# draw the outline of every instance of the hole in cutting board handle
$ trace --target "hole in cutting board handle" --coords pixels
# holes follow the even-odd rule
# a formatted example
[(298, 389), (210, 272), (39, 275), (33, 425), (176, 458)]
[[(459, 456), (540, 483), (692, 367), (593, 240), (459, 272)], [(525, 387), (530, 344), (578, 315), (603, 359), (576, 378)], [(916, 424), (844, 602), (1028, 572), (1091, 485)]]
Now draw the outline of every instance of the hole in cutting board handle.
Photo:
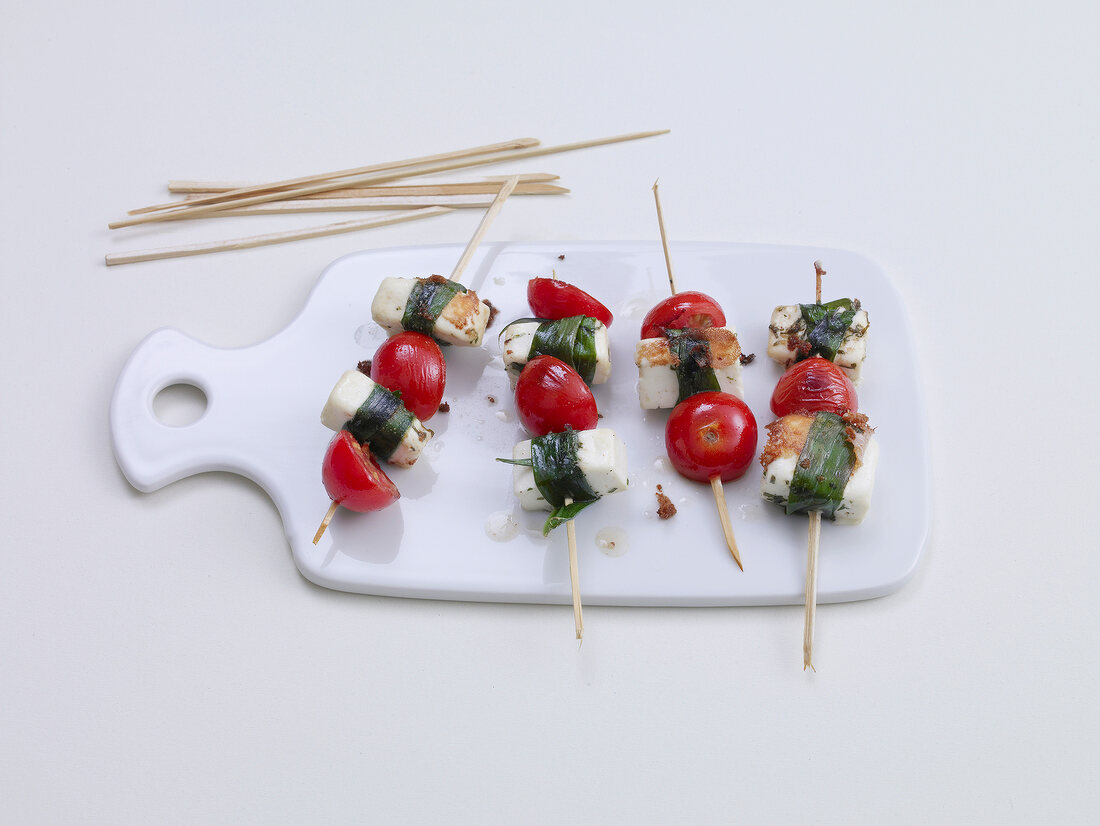
[(176, 383), (161, 389), (153, 399), (153, 414), (160, 423), (170, 427), (185, 427), (193, 424), (201, 418), (207, 409), (207, 398), (203, 390), (196, 385), (185, 383)]

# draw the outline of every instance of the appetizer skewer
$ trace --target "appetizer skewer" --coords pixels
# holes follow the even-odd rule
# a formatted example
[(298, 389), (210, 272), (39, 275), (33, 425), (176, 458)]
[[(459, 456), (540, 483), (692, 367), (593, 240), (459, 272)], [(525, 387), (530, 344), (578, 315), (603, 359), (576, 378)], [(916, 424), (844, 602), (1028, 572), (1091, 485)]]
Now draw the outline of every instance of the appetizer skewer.
[[(524, 510), (551, 510), (551, 516), (544, 525), (544, 535), (564, 521), (566, 525), (571, 590), (577, 639), (583, 639), (583, 621), (574, 516), (602, 496), (627, 488), (625, 446), (611, 429), (596, 429), (599, 416), (590, 386), (592, 376), (584, 377), (567, 362), (550, 354), (540, 354), (535, 346), (526, 345), (514, 377), (515, 401), (520, 422), (536, 438), (516, 444), (510, 463), (514, 465), (513, 488)], [(532, 311), (551, 317), (542, 324), (571, 324), (575, 332), (587, 321), (604, 328), (603, 319), (610, 323), (613, 315), (600, 303), (582, 290), (552, 279), (535, 279), (529, 283), (528, 298)], [(519, 348), (506, 339), (503, 347), (506, 364)]]
[[(815, 354), (801, 360), (781, 378), (772, 397), (771, 408), (779, 418), (767, 426), (768, 440), (759, 460), (764, 468), (761, 491), (764, 499), (783, 507), (787, 514), (807, 513), (809, 518), (805, 586), (805, 613), (803, 643), (803, 667), (813, 668), (812, 659), (816, 606), (817, 578), (822, 516), (841, 523), (859, 524), (869, 508), (879, 450), (866, 417), (857, 412), (857, 397), (846, 367)], [(840, 303), (821, 304), (821, 280), (826, 271), (815, 261), (816, 303), (809, 306), (808, 317), (833, 318), (834, 332), (852, 321), (831, 308), (822, 314), (821, 309), (839, 307)], [(866, 333), (866, 311), (858, 310), (863, 313), (862, 333)], [(820, 340), (811, 329), (810, 340)], [(865, 351), (861, 351), (856, 376)], [(773, 313), (772, 335), (776, 331)], [(858, 308), (858, 301), (848, 303)]]
[(666, 450), (676, 470), (688, 478), (710, 483), (726, 545), (738, 567), (744, 570), (730, 519), (722, 483), (742, 476), (751, 463), (757, 440), (756, 420), (741, 398), (741, 352), (734, 328), (725, 326), (725, 315), (714, 300), (702, 294), (678, 294), (658, 188), (658, 181), (652, 187), (672, 296), (647, 313), (636, 350), (636, 363), (639, 369), (639, 397), (642, 409), (674, 408), (666, 425)]

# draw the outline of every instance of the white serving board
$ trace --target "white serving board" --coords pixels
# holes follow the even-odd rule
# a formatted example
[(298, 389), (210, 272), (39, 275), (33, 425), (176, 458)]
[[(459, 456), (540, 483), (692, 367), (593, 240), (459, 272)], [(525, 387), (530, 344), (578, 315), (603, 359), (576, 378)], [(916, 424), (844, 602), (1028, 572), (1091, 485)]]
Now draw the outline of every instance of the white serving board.
[[(456, 245), (366, 251), (338, 259), (323, 272), (301, 314), (283, 332), (253, 347), (227, 350), (208, 347), (172, 329), (156, 330), (135, 349), (120, 375), (112, 402), (111, 427), (117, 461), (133, 486), (148, 493), (186, 476), (212, 470), (236, 471), (263, 486), (280, 510), (295, 563), (306, 578), (322, 586), (351, 592), (425, 598), (556, 603), (570, 603), (565, 530), (540, 535), (545, 514), (523, 513), (511, 495), (511, 467), (495, 462), (527, 435), (517, 421), (496, 335), (509, 320), (532, 315), (526, 303), (527, 279), (552, 273), (587, 290), (612, 309), (612, 379), (594, 390), (604, 425), (616, 429), (628, 447), (631, 488), (585, 510), (576, 521), (580, 576), (585, 604), (701, 606), (802, 603), (808, 523), (760, 500), (760, 465), (725, 488), (745, 570), (739, 572), (725, 547), (710, 487), (679, 478), (666, 459), (662, 434), (668, 411), (643, 411), (638, 407), (633, 353), (643, 315), (669, 291), (660, 245), (644, 242), (485, 244), (467, 271), (466, 283), (501, 310), (483, 348), (447, 348), (449, 412), (427, 422), (436, 434), (414, 469), (387, 469), (403, 495), (396, 505), (372, 515), (339, 511), (318, 546), (310, 541), (330, 502), (320, 480), (320, 463), (332, 433), (320, 424), (319, 411), (339, 374), (372, 355), (385, 336), (370, 317), (370, 303), (382, 277), (448, 274), (463, 249)], [(743, 372), (747, 401), (757, 417), (763, 443), (771, 393), (782, 370), (765, 356), (768, 320), (774, 305), (813, 300), (813, 260), (821, 258), (827, 270), (822, 298), (858, 297), (869, 311), (872, 325), (859, 405), (876, 428), (882, 455), (870, 514), (861, 526), (823, 525), (818, 601), (837, 602), (881, 596), (899, 588), (913, 571), (927, 536), (930, 517), (925, 423), (912, 332), (899, 295), (881, 269), (854, 253), (828, 249), (685, 242), (671, 246), (679, 288), (706, 291), (721, 302), (746, 351), (758, 356)], [(185, 428), (162, 425), (153, 414), (153, 397), (177, 382), (199, 386), (208, 399), (201, 419)], [(670, 521), (657, 519), (654, 489), (659, 482), (680, 510)], [(518, 525), (512, 538), (490, 525), (510, 519)]]

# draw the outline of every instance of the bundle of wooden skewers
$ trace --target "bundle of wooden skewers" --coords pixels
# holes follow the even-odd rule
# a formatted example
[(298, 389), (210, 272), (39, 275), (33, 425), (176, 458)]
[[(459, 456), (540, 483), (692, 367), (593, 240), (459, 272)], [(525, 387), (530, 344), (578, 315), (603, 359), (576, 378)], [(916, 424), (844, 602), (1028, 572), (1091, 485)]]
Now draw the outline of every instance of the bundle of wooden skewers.
[(106, 255), (107, 266), (257, 247), (368, 229), (442, 215), (461, 208), (488, 208), (508, 180), (519, 177), (511, 195), (559, 195), (570, 190), (555, 183), (559, 176), (546, 173), (492, 177), (469, 181), (393, 185), (398, 181), (639, 139), (664, 134), (670, 130), (655, 130), (545, 147), (535, 138), (524, 138), (449, 152), (258, 184), (188, 181), (169, 181), (169, 191), (184, 196), (177, 200), (130, 210), (127, 217), (108, 224), (112, 229), (199, 218), (322, 212), (387, 211), (384, 215), (313, 226), (288, 231), (209, 242)]

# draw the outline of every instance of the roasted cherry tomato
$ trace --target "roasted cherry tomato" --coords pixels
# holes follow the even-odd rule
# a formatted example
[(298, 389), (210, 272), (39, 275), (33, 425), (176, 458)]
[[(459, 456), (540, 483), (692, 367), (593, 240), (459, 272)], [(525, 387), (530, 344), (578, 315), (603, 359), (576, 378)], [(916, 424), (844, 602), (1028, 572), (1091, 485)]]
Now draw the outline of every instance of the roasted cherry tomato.
[(378, 349), (371, 360), (370, 378), (391, 391), (400, 393), (401, 401), (409, 411), (421, 421), (425, 421), (437, 412), (444, 392), (446, 373), (446, 364), (440, 347), (431, 337), (419, 333), (405, 331), (388, 338)]
[(665, 434), (666, 449), (673, 465), (680, 474), (697, 481), (708, 481), (714, 477), (727, 481), (741, 477), (753, 462), (756, 450), (758, 431), (755, 418), (750, 409), (742, 400), (730, 394), (707, 390), (689, 397), (674, 408), (667, 422)]
[(772, 412), (778, 417), (797, 412), (829, 411), (839, 413), (858, 410), (858, 401), (855, 387), (842, 368), (821, 357), (816, 356), (796, 363), (780, 378), (773, 393), (770, 404)]
[(379, 510), (391, 504), (400, 497), (399, 491), (382, 469), (365, 445), (360, 445), (348, 431), (342, 429), (331, 441), (324, 458), (322, 470), (322, 480), (330, 498), (338, 504), (353, 511), (366, 512)]
[(569, 426), (574, 430), (585, 430), (595, 428), (598, 421), (597, 407), (591, 391), (577, 372), (563, 361), (552, 356), (544, 355), (533, 359), (525, 365), (516, 384), (515, 399), (519, 419), (526, 429), (537, 437), (553, 432), (562, 432)]
[(725, 326), (726, 320), (724, 313), (717, 301), (704, 293), (693, 291), (684, 291), (675, 294), (657, 304), (646, 315), (642, 325), (641, 338), (657, 338), (663, 336), (666, 329), (708, 328)]
[(613, 315), (603, 304), (586, 292), (577, 287), (556, 279), (536, 277), (530, 280), (528, 285), (527, 296), (532, 312), (539, 318), (553, 320), (582, 315), (596, 318), (606, 326), (610, 326), (613, 320)]

